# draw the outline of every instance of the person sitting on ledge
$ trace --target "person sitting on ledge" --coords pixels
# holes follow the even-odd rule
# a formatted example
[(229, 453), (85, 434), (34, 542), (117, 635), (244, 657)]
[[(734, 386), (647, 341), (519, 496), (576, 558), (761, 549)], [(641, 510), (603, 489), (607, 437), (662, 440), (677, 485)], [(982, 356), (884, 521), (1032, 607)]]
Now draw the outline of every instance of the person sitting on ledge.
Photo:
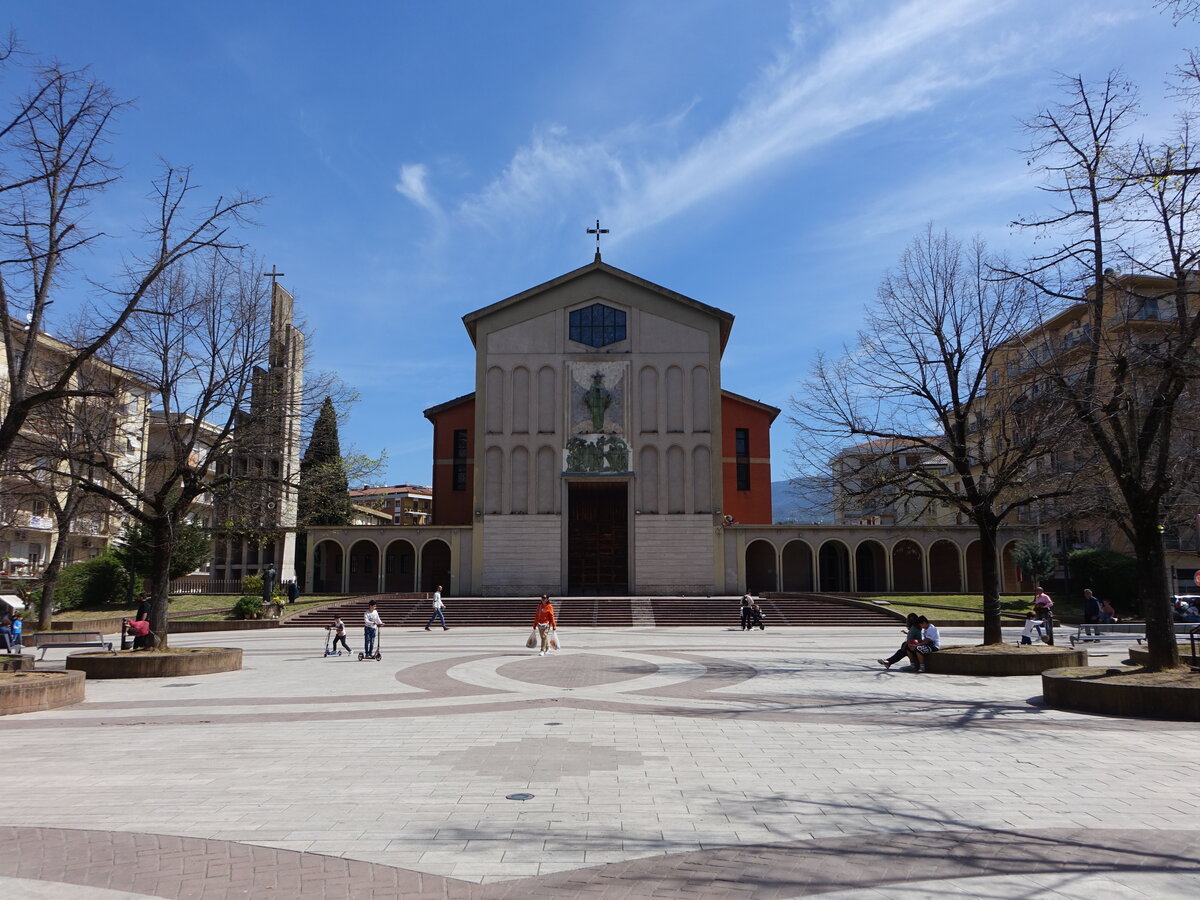
[(910, 647), (915, 647), (921, 638), (921, 628), (918, 615), (910, 612), (906, 617), (906, 636), (904, 641), (896, 652), (886, 659), (881, 658), (876, 662), (888, 669), (894, 664), (907, 656)]
[(924, 616), (920, 616), (918, 620), (922, 629), (922, 636), (915, 646), (907, 650), (915, 672), (925, 672), (925, 660), (928, 655), (939, 650), (941, 646), (940, 641), (940, 634), (936, 626)]

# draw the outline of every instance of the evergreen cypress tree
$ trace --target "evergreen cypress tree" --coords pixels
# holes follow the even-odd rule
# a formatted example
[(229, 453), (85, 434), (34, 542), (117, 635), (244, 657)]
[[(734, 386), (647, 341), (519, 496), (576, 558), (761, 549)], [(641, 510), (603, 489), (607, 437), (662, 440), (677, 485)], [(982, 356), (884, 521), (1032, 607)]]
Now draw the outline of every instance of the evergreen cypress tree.
[(312, 526), (349, 526), (351, 519), (351, 505), (347, 475), (341, 454), (336, 411), (331, 398), (326, 397), (313, 428), (309, 444), (301, 461), (298, 497), (298, 526), (302, 528)]
[(309, 444), (301, 461), (298, 490), (296, 565), (298, 581), (303, 586), (306, 576), (307, 542), (306, 528), (314, 526), (345, 526), (351, 523), (351, 504), (345, 464), (341, 455), (336, 411), (331, 398), (327, 396), (313, 428)]

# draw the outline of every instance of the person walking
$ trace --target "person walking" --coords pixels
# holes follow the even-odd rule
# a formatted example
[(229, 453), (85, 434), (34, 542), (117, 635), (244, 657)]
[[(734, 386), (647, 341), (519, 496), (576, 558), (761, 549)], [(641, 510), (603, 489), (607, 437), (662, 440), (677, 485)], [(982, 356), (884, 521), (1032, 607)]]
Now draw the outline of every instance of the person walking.
[(740, 619), (742, 631), (750, 630), (751, 607), (753, 602), (751, 596), (747, 593), (742, 596), (741, 601), (741, 608)]
[(378, 628), (384, 625), (377, 611), (377, 604), (374, 600), (368, 602), (368, 608), (364, 615), (364, 654), (368, 657), (373, 656), (377, 632)]
[(545, 656), (550, 648), (550, 639), (551, 631), (556, 629), (555, 611), (547, 594), (543, 594), (540, 599), (533, 625), (537, 630), (540, 642), (539, 656)]
[(440, 619), (443, 630), (448, 630), (444, 615), (444, 604), (441, 596), (442, 586), (438, 585), (436, 590), (433, 595), (432, 604), (433, 611), (423, 630), (430, 631), (435, 618)]

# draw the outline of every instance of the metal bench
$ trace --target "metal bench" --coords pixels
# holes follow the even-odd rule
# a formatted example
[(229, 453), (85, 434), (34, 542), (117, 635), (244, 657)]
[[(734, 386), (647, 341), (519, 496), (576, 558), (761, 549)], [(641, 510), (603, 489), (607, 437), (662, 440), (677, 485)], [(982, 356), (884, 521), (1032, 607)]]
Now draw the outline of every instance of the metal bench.
[(105, 648), (111, 651), (114, 643), (105, 640), (103, 635), (97, 632), (64, 632), (39, 633), (36, 638), (36, 647), (42, 651), (39, 660), (44, 659), (46, 651), (51, 647), (70, 648), (99, 647)]
[(1145, 640), (1145, 623), (1087, 623), (1079, 625), (1076, 633), (1070, 635), (1069, 639), (1072, 646), (1082, 643), (1118, 640), (1128, 642), (1135, 639), (1139, 644)]

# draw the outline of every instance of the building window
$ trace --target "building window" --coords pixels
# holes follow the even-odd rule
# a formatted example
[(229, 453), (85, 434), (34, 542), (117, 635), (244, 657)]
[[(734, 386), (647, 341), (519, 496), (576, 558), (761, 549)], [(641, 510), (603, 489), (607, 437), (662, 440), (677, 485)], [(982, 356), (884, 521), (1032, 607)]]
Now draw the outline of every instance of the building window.
[(750, 491), (750, 454), (749, 429), (739, 427), (735, 432), (736, 479), (738, 491)]
[(597, 303), (585, 308), (572, 311), (569, 315), (569, 340), (593, 347), (602, 347), (626, 339), (626, 312)]
[(454, 430), (453, 463), (453, 491), (465, 491), (467, 487), (467, 469), (468, 433), (466, 429)]

